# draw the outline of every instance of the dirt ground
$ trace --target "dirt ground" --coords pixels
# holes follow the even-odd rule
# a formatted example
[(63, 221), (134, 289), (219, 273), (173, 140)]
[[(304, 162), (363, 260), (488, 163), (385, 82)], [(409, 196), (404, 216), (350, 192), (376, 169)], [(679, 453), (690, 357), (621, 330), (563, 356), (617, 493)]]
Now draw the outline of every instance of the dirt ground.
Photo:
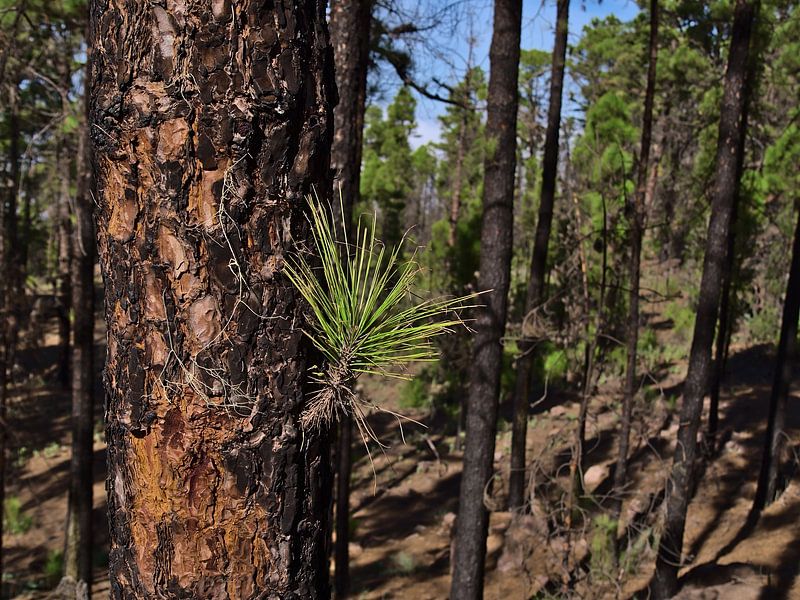
[[(596, 538), (597, 518), (608, 499), (614, 459), (620, 395), (617, 382), (605, 382), (591, 402), (585, 470), (586, 494), (580, 508), (584, 531), (568, 538), (553, 526), (553, 515), (569, 479), (565, 470), (578, 405), (576, 397), (551, 390), (530, 416), (528, 451), (533, 476), (532, 515), (512, 515), (504, 509), (510, 441), (508, 406), (504, 406), (495, 457), (497, 476), (487, 500), (492, 509), (488, 543), (486, 600), (562, 597), (579, 598), (631, 597), (645, 588), (652, 571), (664, 486), (677, 428), (676, 408), (682, 372), (673, 369), (664, 371), (653, 388), (660, 392), (639, 408), (630, 468), (633, 478), (624, 500), (621, 532), (631, 541), (622, 575), (607, 563)], [(721, 404), (721, 439), (719, 453), (709, 462), (689, 508), (679, 598), (735, 599), (800, 598), (800, 482), (793, 480), (779, 500), (767, 509), (756, 524), (747, 525), (747, 515), (754, 495), (772, 371), (772, 348), (758, 346), (733, 350)], [(390, 447), (383, 452), (373, 447), (371, 461), (361, 445), (357, 445), (352, 498), (351, 576), (354, 599), (447, 599), (449, 579), (449, 557), (461, 472), (461, 456), (454, 437), (442, 435), (423, 410), (408, 415), (431, 425), (428, 430), (406, 423), (403, 443), (397, 421), (385, 415), (373, 415), (373, 426)], [(69, 456), (68, 395), (47, 382), (46, 373), (54, 361), (55, 345), (51, 335), (44, 350), (30, 351), (22, 361), (34, 375), (15, 389), (9, 411), (11, 433), (8, 496), (18, 499), (21, 514), (30, 519), (27, 531), (7, 534), (4, 587), (7, 597), (42, 598), (56, 582), (65, 524)], [(102, 437), (102, 401), (98, 401), (95, 453), (95, 595), (103, 598), (109, 591), (105, 568), (108, 540), (105, 510), (105, 447)], [(390, 408), (397, 408), (399, 384), (367, 379), (363, 391), (372, 401)], [(567, 579), (565, 565), (581, 565), (580, 576)], [(799, 439), (796, 413), (789, 432), (793, 444)], [(98, 356), (102, 356), (103, 329), (97, 328)]]

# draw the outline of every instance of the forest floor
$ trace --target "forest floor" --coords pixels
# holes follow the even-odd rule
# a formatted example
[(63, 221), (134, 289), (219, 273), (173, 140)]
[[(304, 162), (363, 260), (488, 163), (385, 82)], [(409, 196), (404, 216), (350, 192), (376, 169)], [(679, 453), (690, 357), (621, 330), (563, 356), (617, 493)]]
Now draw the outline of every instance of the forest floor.
[[(513, 515), (505, 509), (510, 440), (509, 407), (504, 402), (495, 456), (497, 476), (485, 501), (492, 509), (488, 542), (486, 600), (513, 600), (540, 597), (598, 598), (630, 597), (645, 588), (653, 568), (664, 487), (674, 443), (683, 364), (661, 369), (651, 386), (658, 394), (637, 410), (630, 470), (633, 480), (625, 494), (620, 534), (631, 540), (620, 570), (612, 566), (601, 514), (607, 504), (616, 453), (615, 445), (621, 397), (618, 380), (602, 383), (590, 403), (584, 476), (586, 488), (574, 520), (581, 532), (567, 535), (557, 527), (569, 476), (566, 471), (578, 407), (577, 396), (553, 389), (533, 407), (529, 423), (528, 456), (533, 482), (530, 515)], [(779, 500), (766, 510), (756, 524), (746, 524), (755, 489), (772, 372), (773, 348), (763, 346), (733, 347), (721, 401), (720, 449), (706, 468), (688, 511), (680, 598), (800, 598), (800, 481), (792, 480)], [(372, 415), (373, 427), (389, 447), (385, 452), (372, 448), (372, 462), (360, 445), (356, 449), (352, 499), (351, 575), (353, 598), (440, 600), (448, 597), (449, 558), (461, 473), (461, 455), (453, 435), (445, 435), (425, 411), (399, 409), (397, 383), (366, 379), (362, 391), (374, 403), (403, 412), (429, 425), (428, 430), (406, 423), (403, 440), (396, 420), (384, 414)], [(14, 389), (9, 408), (10, 440), (7, 495), (20, 510), (5, 538), (5, 597), (44, 598), (59, 578), (64, 538), (69, 462), (69, 397), (50, 382), (56, 355), (55, 336), (47, 334), (44, 350), (23, 351), (23, 369), (33, 375)], [(95, 595), (105, 597), (109, 589), (105, 568), (108, 540), (105, 506), (105, 449), (102, 430), (102, 394), (98, 391), (95, 445)], [(796, 444), (800, 427), (795, 410), (789, 436)], [(103, 356), (104, 329), (98, 321), (98, 356)]]

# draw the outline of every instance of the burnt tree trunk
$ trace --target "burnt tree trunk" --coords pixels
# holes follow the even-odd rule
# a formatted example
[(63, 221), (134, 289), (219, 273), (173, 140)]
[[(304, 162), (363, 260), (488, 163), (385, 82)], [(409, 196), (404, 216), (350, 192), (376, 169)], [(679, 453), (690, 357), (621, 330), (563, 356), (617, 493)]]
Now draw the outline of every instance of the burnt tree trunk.
[[(560, 119), (568, 32), (569, 0), (558, 0), (555, 39), (552, 62), (548, 116), (544, 148), (541, 195), (525, 307), (526, 316), (543, 304), (547, 257), (553, 215), (558, 166)], [(522, 339), (520, 343), (521, 355), (518, 360), (515, 386), (509, 490), (509, 507), (513, 509), (523, 506), (524, 500), (526, 462), (525, 458), (530, 385), (534, 358), (531, 340)]]
[(728, 235), (728, 253), (723, 273), (721, 297), (715, 347), (715, 354), (711, 378), (709, 411), (706, 438), (705, 442), (709, 452), (713, 454), (716, 447), (716, 441), (719, 425), (719, 403), (722, 380), (724, 376), (727, 353), (732, 324), (731, 307), (731, 291), (734, 274), (735, 252), (736, 241), (735, 236), (738, 208), (738, 197), (734, 203)]
[[(353, 208), (359, 198), (361, 164), (366, 97), (372, 0), (332, 0), (330, 10), (330, 35), (333, 48), (339, 101), (334, 112), (334, 134), (331, 155), (331, 163), (339, 189), (335, 190), (333, 206), (337, 213), (337, 221), (344, 221), (348, 228), (352, 228)], [(338, 214), (340, 208), (338, 194), (341, 189), (343, 215)]]
[(743, 147), (740, 140), (746, 134), (744, 117), (751, 33), (758, 1), (737, 0), (736, 4), (720, 115), (719, 134), (716, 158), (716, 175), (696, 317), (687, 375), (684, 386), (677, 445), (671, 473), (667, 488), (667, 510), (664, 528), (659, 546), (655, 574), (651, 585), (654, 598), (661, 599), (672, 597), (677, 589), (677, 575), (680, 564), (685, 521), (693, 480), (693, 472), (697, 447), (697, 435), (711, 368), (711, 350), (718, 313), (723, 273), (728, 249), (728, 236), (733, 206), (738, 187), (738, 154)]
[[(719, 402), (722, 380), (724, 375), (733, 324), (731, 311), (733, 283), (736, 268), (736, 228), (740, 202), (738, 186), (732, 209), (727, 241), (728, 246), (723, 278), (716, 340), (715, 357), (710, 388), (710, 399), (706, 445), (709, 451), (713, 453), (716, 448), (716, 440), (719, 423)], [(750, 96), (751, 89), (750, 80), (753, 76), (753, 68), (748, 68), (742, 120), (742, 128), (746, 132), (748, 123)], [(746, 135), (742, 135), (739, 140), (740, 145), (737, 156), (737, 180), (741, 179), (744, 163)]]
[(13, 381), (13, 367), (15, 362), (18, 327), (16, 304), (14, 299), (15, 283), (17, 276), (17, 199), (20, 182), (20, 142), (21, 134), (18, 107), (18, 88), (15, 84), (9, 88), (9, 146), (8, 155), (10, 167), (10, 183), (0, 211), (3, 220), (2, 267), (3, 280), (0, 284), (3, 314), (2, 331), (2, 365), (0, 365), (0, 560), (0, 577), (2, 576), (4, 563), (3, 528), (5, 496), (6, 456), (8, 438), (7, 405), (10, 388)]
[(70, 317), (71, 285), (70, 276), (73, 240), (70, 204), (70, 165), (71, 161), (65, 140), (61, 138), (58, 158), (60, 177), (60, 188), (58, 193), (57, 216), (58, 255), (57, 264), (57, 276), (55, 290), (56, 298), (58, 330), (57, 380), (63, 389), (68, 389), (70, 380)]
[[(333, 208), (337, 227), (343, 226), (346, 237), (350, 241), (353, 224), (353, 208), (359, 200), (367, 78), (369, 62), (369, 46), (372, 0), (332, 0), (330, 11), (330, 32), (334, 55), (336, 78), (339, 100), (334, 113), (334, 128), (331, 161), (335, 179)], [(335, 568), (334, 587), (337, 598), (345, 598), (349, 589), (349, 508), (352, 450), (352, 419), (347, 415), (340, 420), (337, 442), (337, 480), (335, 520), (336, 539), (334, 553)]]
[(286, 4), (243, 0), (187, 4), (182, 12), (169, 13), (157, 4), (125, 0), (112, 4), (94, 0), (90, 8), (92, 73), (89, 115), (97, 191), (99, 256), (105, 282), (108, 352), (104, 378), (107, 392), (108, 484), (111, 598), (119, 599), (176, 597), (246, 599), (263, 598), (312, 599), (329, 597), (327, 554), (331, 484), (327, 432), (300, 430), (308, 347), (302, 331), (305, 312), (299, 296), (281, 272), (286, 256), (306, 238), (305, 197), (313, 186), (324, 195), (330, 185), (328, 173), (332, 132), (333, 67), (323, 3), (307, 0)]
[(613, 484), (612, 513), (614, 519), (618, 519), (621, 511), (623, 490), (626, 482), (633, 402), (638, 389), (636, 370), (638, 335), (640, 317), (639, 304), (642, 243), (646, 218), (646, 201), (652, 132), (653, 108), (655, 95), (659, 16), (658, 0), (650, 0), (649, 63), (642, 121), (641, 148), (638, 162), (637, 183), (632, 205), (627, 207), (631, 241), (629, 271), (629, 296), (628, 327), (626, 343), (626, 371), (618, 454)]
[(780, 492), (781, 459), (786, 443), (785, 427), (789, 392), (794, 372), (794, 365), (797, 358), (797, 345), (798, 319), (800, 315), (800, 203), (796, 208), (798, 212), (797, 223), (794, 236), (791, 265), (783, 309), (782, 322), (772, 390), (770, 400), (768, 421), (758, 485), (754, 503), (754, 512), (758, 513), (775, 500)]
[(86, 582), (89, 595), (91, 595), (93, 534), (92, 527), (93, 489), (94, 377), (94, 286), (95, 240), (87, 142), (87, 134), (83, 133), (80, 140), (77, 161), (77, 190), (74, 204), (74, 227), (75, 235), (72, 246), (71, 277), (71, 311), (73, 315), (73, 341), (71, 353), (72, 431), (72, 448), (65, 560), (65, 575), (77, 582)]
[(505, 329), (512, 249), (514, 182), (516, 155), (516, 131), (518, 96), (518, 78), (522, 0), (495, 0), (493, 37), (490, 49), (490, 78), (488, 92), (487, 134), (493, 151), (487, 153), (485, 164), (480, 266), (478, 285), (479, 290), (493, 290), (484, 296), (485, 305), (479, 312), (476, 320), (466, 422), (466, 443), (457, 522), (450, 597), (462, 600), (482, 599), (488, 516), (483, 500), (485, 489), (492, 475), (502, 360), (502, 338)]

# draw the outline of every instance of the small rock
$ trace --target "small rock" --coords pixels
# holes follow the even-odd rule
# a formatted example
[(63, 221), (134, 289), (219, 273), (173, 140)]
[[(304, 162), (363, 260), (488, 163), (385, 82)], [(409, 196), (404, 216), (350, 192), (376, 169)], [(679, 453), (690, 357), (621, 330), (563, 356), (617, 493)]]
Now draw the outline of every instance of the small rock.
[(456, 518), (456, 514), (452, 512), (448, 512), (443, 516), (441, 525), (443, 530), (447, 532), (453, 528)]
[(601, 483), (605, 480), (608, 475), (609, 471), (608, 465), (594, 465), (586, 470), (583, 477), (585, 487), (590, 491), (594, 490)]

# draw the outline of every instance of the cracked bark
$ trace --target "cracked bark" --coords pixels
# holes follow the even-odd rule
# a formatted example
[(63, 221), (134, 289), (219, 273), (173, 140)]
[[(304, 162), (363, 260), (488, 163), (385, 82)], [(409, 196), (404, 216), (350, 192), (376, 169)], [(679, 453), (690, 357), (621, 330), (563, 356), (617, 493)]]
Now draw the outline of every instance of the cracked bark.
[(99, 256), (106, 287), (105, 310), (108, 327), (108, 350), (105, 374), (109, 474), (107, 483), (111, 536), (111, 598), (315, 599), (329, 596), (327, 550), (330, 477), (327, 434), (299, 430), (308, 346), (301, 331), (304, 311), (298, 295), (281, 272), (285, 256), (305, 238), (304, 198), (314, 184), (323, 195), (327, 187), (334, 90), (332, 63), (323, 2), (261, 3), (248, 0), (137, 2), (130, 0), (93, 0), (91, 7), (92, 80), (89, 111), (97, 194)]

